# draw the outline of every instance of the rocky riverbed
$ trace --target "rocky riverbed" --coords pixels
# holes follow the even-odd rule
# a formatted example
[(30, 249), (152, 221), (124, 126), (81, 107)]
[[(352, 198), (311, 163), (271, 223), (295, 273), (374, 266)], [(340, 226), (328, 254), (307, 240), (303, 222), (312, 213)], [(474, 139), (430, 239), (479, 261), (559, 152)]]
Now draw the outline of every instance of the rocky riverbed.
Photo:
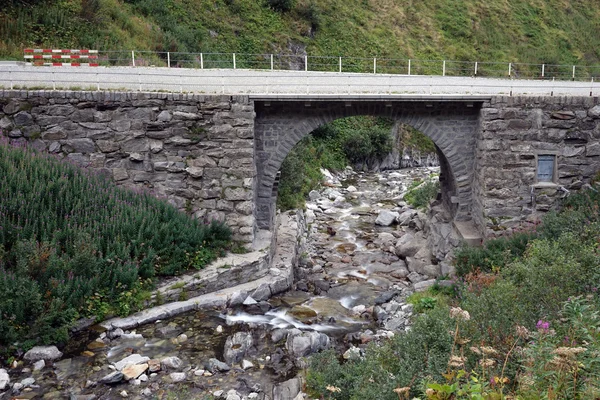
[(416, 290), (422, 290), (436, 282), (434, 278), (453, 273), (449, 263), (452, 247), (459, 245), (448, 216), (436, 203), (428, 213), (411, 208), (403, 200), (403, 195), (412, 182), (439, 173), (437, 168), (419, 168), (372, 174), (355, 172), (349, 168), (338, 176), (328, 176), (324, 189), (311, 192), (305, 211), (300, 217), (307, 227), (307, 236), (301, 240), (305, 250), (296, 268), (293, 290), (269, 299), (256, 299), (246, 294), (238, 306), (207, 311), (195, 311), (142, 326), (133, 331), (88, 329), (61, 352), (54, 348), (35, 349), (7, 370), (0, 370), (0, 399), (29, 399), (33, 398), (89, 400), (94, 399), (171, 399), (186, 398), (240, 400), (244, 399), (297, 400), (308, 398), (302, 391), (302, 378), (308, 355), (333, 346), (343, 358), (360, 357), (367, 343), (384, 340), (407, 330), (413, 308), (405, 299)]

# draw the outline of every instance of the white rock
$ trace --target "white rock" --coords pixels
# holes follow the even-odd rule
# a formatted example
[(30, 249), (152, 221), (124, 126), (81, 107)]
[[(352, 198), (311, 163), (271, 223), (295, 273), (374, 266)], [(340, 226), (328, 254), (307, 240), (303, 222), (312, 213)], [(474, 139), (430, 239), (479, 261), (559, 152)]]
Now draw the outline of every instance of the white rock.
[(223, 332), (223, 328), (220, 324), (219, 326), (217, 326), (216, 331), (217, 333), (221, 333)]
[(186, 374), (182, 372), (174, 372), (170, 374), (169, 375), (173, 383), (181, 382), (185, 380), (186, 378)]
[(194, 371), (194, 375), (197, 376), (203, 376), (205, 372), (205, 370), (201, 369), (197, 369), (199, 370)]
[(356, 187), (351, 185), (352, 186), (348, 186), (347, 191), (351, 193), (356, 192), (357, 190), (357, 188)]
[(163, 370), (168, 369), (176, 370), (181, 369), (183, 365), (183, 361), (179, 358), (175, 356), (169, 356), (171, 357), (166, 357), (161, 360), (161, 367)]
[(226, 400), (241, 400), (241, 398), (239, 394), (238, 394), (236, 390), (232, 389), (233, 390), (228, 391), (227, 395)]
[(145, 382), (148, 381), (149, 378), (148, 377), (146, 374), (143, 374), (138, 377), (138, 378), (141, 382)]
[(254, 365), (253, 363), (249, 361), (244, 359), (243, 361), (242, 359), (242, 365), (241, 363), (242, 369), (246, 370), (254, 367)]
[(250, 296), (249, 296), (244, 300), (243, 305), (252, 305), (257, 304), (257, 301), (255, 300)]
[(4, 390), (7, 387), (10, 382), (10, 377), (5, 369), (0, 369), (0, 391)]
[(45, 361), (43, 359), (34, 363), (33, 368), (34, 371), (37, 371), (43, 369), (45, 366)]
[(187, 335), (185, 334), (180, 334), (177, 338), (177, 342), (179, 343), (183, 343), (187, 341), (188, 339)]
[(33, 377), (29, 377), (29, 378), (24, 379), (20, 382), (23, 386), (24, 387), (28, 387), (34, 384), (35, 383), (35, 379)]
[(43, 359), (44, 360), (53, 361), (61, 358), (64, 353), (60, 352), (56, 346), (36, 346), (26, 352), (23, 358), (28, 361), (33, 362)]
[(120, 392), (121, 397), (125, 398), (129, 396), (128, 395), (127, 391), (124, 390)]
[(131, 364), (135, 365), (145, 363), (151, 359), (148, 357), (142, 356), (139, 354), (131, 354), (131, 355), (114, 364), (115, 369), (119, 371), (122, 371), (124, 367)]
[(222, 396), (224, 393), (224, 391), (222, 390), (218, 390), (214, 392), (213, 391), (213, 396), (217, 397), (217, 398)]
[(386, 210), (381, 210), (375, 222), (375, 224), (383, 226), (388, 226), (395, 222), (399, 215), (397, 212), (393, 212)]
[(148, 397), (152, 395), (152, 392), (150, 388), (146, 388), (142, 390), (141, 394)]

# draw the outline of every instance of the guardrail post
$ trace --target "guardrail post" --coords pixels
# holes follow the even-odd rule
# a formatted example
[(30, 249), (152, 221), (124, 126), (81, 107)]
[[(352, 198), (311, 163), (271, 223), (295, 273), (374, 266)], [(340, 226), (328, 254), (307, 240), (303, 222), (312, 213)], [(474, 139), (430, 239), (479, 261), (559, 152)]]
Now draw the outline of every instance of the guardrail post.
[(96, 73), (97, 85), (97, 91), (100, 91), (99, 77), (99, 73)]
[(411, 73), (411, 59), (409, 59), (408, 62), (408, 74), (410, 77)]
[(270, 57), (271, 71), (275, 70), (274, 69), (274, 61), (273, 54), (271, 54)]
[(342, 70), (342, 58), (340, 55), (339, 60), (339, 71), (341, 74)]
[(575, 80), (575, 73), (576, 67), (577, 66), (573, 65), (572, 70), (572, 80)]
[(545, 73), (545, 64), (542, 64), (541, 76), (544, 77)]
[(170, 52), (167, 52), (167, 60), (168, 68), (170, 68)]
[(135, 56), (134, 51), (133, 49), (131, 53), (132, 55), (132, 66), (135, 67)]
[(236, 55), (237, 54), (233, 53), (233, 69), (236, 69)]
[(373, 73), (376, 74), (377, 72), (377, 61), (376, 57), (374, 57), (373, 66)]
[(508, 75), (510, 78), (512, 71), (512, 63), (509, 63), (508, 71)]
[(475, 62), (474, 72), (474, 76), (477, 76), (478, 70), (478, 62)]
[(200, 53), (200, 57), (201, 69), (204, 69), (204, 66), (203, 53)]
[(443, 67), (442, 65), (443, 69), (442, 74), (444, 77), (446, 74), (446, 62), (447, 61), (443, 60)]
[(305, 66), (305, 72), (309, 71), (308, 70), (308, 56), (306, 55), (304, 56)]

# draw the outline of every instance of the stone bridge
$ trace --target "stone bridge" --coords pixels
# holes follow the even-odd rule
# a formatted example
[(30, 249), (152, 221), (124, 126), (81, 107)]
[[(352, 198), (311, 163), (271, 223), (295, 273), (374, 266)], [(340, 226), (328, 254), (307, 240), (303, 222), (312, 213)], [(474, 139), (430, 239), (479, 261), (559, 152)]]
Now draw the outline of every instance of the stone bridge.
[(283, 160), (294, 145), (318, 126), (338, 118), (356, 115), (385, 116), (418, 129), (434, 141), (440, 157), (443, 200), (458, 225), (471, 227), (484, 236), (491, 236), (537, 220), (540, 214), (555, 206), (558, 198), (591, 182), (600, 170), (600, 100), (595, 97), (361, 95), (229, 96), (170, 93), (0, 90), (0, 130), (14, 142), (28, 142), (32, 146), (109, 174), (118, 184), (128, 187), (147, 188), (188, 213), (207, 220), (216, 218), (224, 220), (232, 227), (236, 239), (250, 243), (259, 229), (271, 229), (275, 210), (275, 178)]

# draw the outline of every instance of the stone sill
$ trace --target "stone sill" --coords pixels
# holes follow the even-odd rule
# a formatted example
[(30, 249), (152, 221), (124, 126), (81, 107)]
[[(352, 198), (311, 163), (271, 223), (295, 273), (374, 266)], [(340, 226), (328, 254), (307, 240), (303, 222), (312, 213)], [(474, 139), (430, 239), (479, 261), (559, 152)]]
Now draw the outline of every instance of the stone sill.
[(551, 182), (539, 182), (532, 185), (530, 186), (535, 189), (552, 188), (559, 188), (561, 185), (557, 183)]

